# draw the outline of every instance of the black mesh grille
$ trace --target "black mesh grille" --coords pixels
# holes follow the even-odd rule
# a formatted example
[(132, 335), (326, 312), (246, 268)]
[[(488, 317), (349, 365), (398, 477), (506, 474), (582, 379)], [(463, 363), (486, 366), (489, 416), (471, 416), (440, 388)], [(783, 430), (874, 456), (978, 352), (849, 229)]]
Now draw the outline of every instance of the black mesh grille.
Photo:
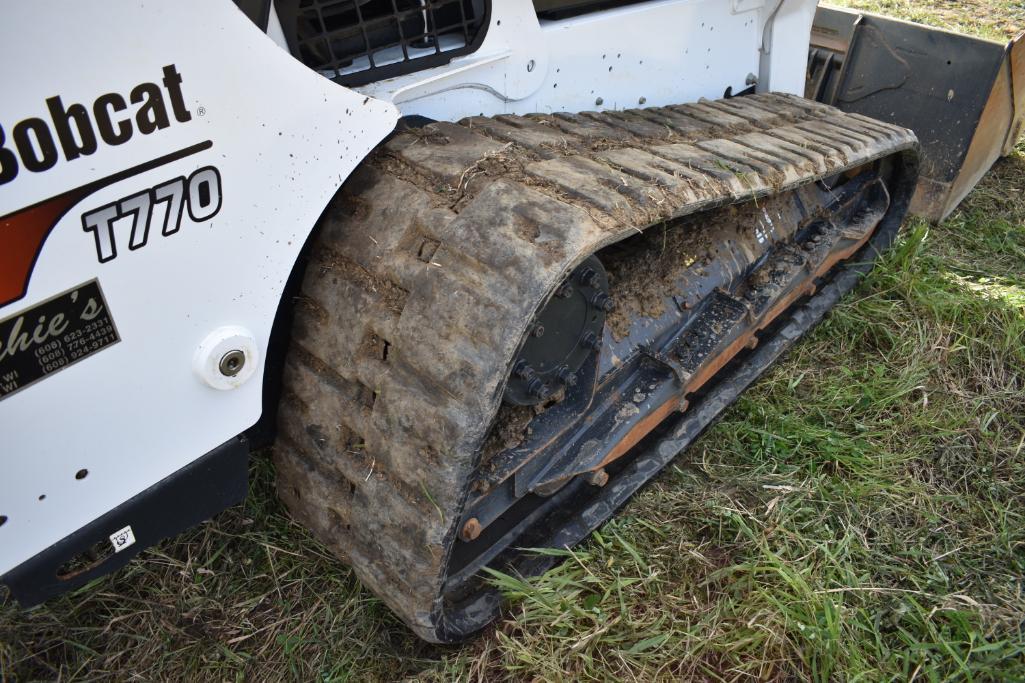
[(309, 67), (326, 73), (344, 85), (359, 85), (446, 63), (453, 57), (473, 51), (482, 40), (487, 24), (490, 2), (483, 0), (278, 0), (277, 9), (293, 53)]

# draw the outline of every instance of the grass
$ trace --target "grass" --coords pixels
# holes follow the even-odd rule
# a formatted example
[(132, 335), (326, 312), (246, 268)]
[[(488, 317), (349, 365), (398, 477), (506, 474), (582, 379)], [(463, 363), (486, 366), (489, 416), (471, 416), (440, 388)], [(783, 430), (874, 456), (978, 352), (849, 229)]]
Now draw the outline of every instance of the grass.
[(975, 35), (992, 40), (1004, 41), (1013, 38), (1025, 28), (1025, 4), (1017, 0), (940, 0), (936, 2), (925, 2), (918, 0), (829, 0), (828, 4), (858, 9), (925, 24), (957, 32)]
[[(26, 613), (0, 595), (0, 679), (275, 680), (660, 680), (1025, 680), (1025, 160), (1020, 153), (999, 163), (959, 211), (938, 228), (910, 220), (898, 245), (857, 291), (616, 518), (547, 575), (534, 579), (494, 578), (511, 600), (502, 620), (463, 648), (434, 648), (417, 640), (327, 552), (287, 518), (273, 494), (271, 465), (257, 457), (248, 501), (200, 527), (147, 551), (123, 571)], [(1011, 24), (1025, 26), (1022, 5), (981, 0), (969, 3), (871, 3), (875, 9), (1003, 37)]]

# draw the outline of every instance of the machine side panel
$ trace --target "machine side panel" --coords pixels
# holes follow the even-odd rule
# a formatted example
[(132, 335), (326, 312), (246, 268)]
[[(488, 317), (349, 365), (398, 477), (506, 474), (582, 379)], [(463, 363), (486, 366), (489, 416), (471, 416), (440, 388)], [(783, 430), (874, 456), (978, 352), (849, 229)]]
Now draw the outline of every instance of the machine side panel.
[(346, 177), (395, 125), (395, 107), (341, 87), (311, 71), (280, 49), (228, 0), (149, 3), (38, 0), (6, 7), (0, 38), (0, 317), (0, 573), (10, 570), (248, 429), (261, 416), (263, 366), (270, 332), (283, 287), (318, 216)]

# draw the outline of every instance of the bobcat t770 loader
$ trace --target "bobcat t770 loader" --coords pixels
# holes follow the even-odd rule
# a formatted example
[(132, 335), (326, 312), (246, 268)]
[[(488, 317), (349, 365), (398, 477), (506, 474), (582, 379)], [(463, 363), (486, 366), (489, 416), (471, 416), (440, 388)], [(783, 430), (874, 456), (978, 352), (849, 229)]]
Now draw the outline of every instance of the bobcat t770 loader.
[(0, 573), (16, 600), (32, 605), (122, 566), (141, 549), (207, 518), (245, 497), (249, 452), (271, 444), (283, 504), (422, 637), (435, 642), (457, 642), (493, 620), (501, 602), (481, 576), (484, 567), (528, 574), (544, 570), (545, 560), (520, 548), (569, 546), (586, 537), (695, 438), (713, 419), (846, 293), (894, 238), (917, 186), (918, 142), (907, 128), (803, 98), (816, 0), (182, 0), (159, 2), (33, 0), (4, 7), (0, 36)]

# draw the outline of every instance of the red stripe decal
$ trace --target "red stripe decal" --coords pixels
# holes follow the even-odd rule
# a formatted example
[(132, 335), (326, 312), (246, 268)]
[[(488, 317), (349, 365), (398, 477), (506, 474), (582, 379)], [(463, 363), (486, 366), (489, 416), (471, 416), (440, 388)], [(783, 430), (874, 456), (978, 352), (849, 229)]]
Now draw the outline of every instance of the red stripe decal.
[(85, 193), (80, 189), (76, 189), (22, 210), (0, 218), (0, 303), (1, 307), (22, 298), (26, 293), (31, 272), (44, 242), (56, 223)]
[(77, 202), (101, 188), (206, 150), (212, 147), (212, 142), (207, 140), (76, 188), (41, 202), (0, 217), (0, 308), (25, 297), (32, 271), (46, 239), (56, 224)]

